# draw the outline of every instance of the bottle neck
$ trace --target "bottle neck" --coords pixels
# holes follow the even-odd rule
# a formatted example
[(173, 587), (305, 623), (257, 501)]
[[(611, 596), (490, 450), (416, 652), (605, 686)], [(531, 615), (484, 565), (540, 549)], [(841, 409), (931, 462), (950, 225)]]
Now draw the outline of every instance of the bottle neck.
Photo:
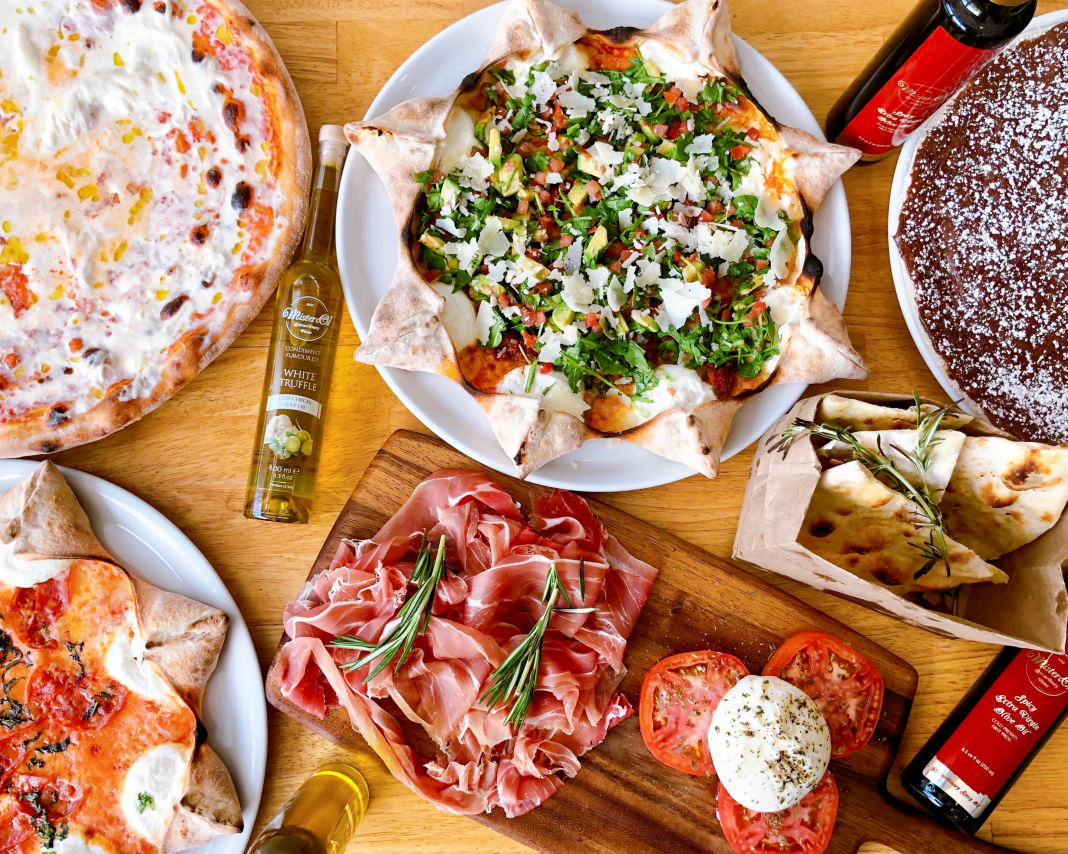
[(341, 763), (335, 763), (320, 768), (302, 787), (286, 808), (281, 827), (299, 827), (315, 836), (325, 854), (341, 854), (363, 818), (367, 803), (367, 785), (354, 769)]
[(320, 147), (320, 160), (312, 191), (306, 227), (300, 254), (301, 260), (310, 260), (322, 263), (332, 263), (334, 244), (334, 229), (339, 186), (345, 151), (343, 147), (324, 142)]

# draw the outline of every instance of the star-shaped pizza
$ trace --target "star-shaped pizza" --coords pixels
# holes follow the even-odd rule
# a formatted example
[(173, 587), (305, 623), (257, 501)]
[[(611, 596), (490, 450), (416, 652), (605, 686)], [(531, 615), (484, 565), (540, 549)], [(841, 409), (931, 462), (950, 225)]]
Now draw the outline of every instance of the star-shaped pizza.
[(867, 369), (849, 342), (840, 313), (817, 289), (823, 268), (810, 251), (813, 211), (858, 153), (778, 124), (756, 104), (742, 80), (723, 0), (687, 0), (646, 30), (590, 31), (575, 13), (541, 0), (515, 0), (505, 13), (487, 60), (449, 97), (408, 100), (377, 119), (347, 125), (348, 137), (384, 180), (397, 220), (402, 247), (395, 280), (377, 308), (356, 359), (366, 363), (439, 373), (462, 384), (485, 409), (497, 437), (521, 476), (597, 436), (619, 436), (714, 478), (731, 419), (744, 401), (770, 384), (864, 377)]
[(213, 671), (228, 628), (226, 613), (132, 578), (104, 549), (59, 469), (47, 461), (0, 497), (0, 849), (4, 854), (173, 854), (242, 829), (242, 814), (229, 772), (208, 743), (199, 717), (205, 684)]

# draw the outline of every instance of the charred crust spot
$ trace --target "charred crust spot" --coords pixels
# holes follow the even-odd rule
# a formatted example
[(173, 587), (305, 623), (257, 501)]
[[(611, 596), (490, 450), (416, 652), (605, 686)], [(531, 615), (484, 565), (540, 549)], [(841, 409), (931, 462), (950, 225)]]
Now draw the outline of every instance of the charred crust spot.
[(195, 745), (197, 748), (207, 741), (208, 736), (207, 729), (198, 717), (196, 720)]
[(601, 31), (601, 34), (610, 41), (616, 44), (621, 44), (628, 40), (634, 33), (638, 32), (637, 28), (626, 26), (621, 26), (607, 30)]
[(1023, 463), (1013, 469), (1007, 474), (1006, 479), (1009, 483), (1018, 486), (1025, 485), (1032, 474), (1047, 474), (1048, 470), (1041, 466), (1039, 460), (1039, 454), (1037, 450), (1032, 449)]
[(107, 358), (107, 352), (99, 348), (94, 347), (86, 350), (83, 355), (83, 359), (91, 365), (97, 365), (103, 363)]
[(223, 105), (223, 115), (225, 123), (231, 130), (235, 130), (238, 126), (241, 113), (241, 106), (237, 101), (229, 100)]
[(174, 316), (189, 299), (189, 296), (183, 294), (168, 302), (161, 311), (160, 316), (162, 320), (166, 320)]
[(59, 426), (67, 420), (67, 406), (60, 404), (53, 407), (50, 411), (47, 420), (48, 426), (54, 428)]
[(64, 375), (69, 375), (73, 374), (73, 368), (70, 366), (66, 366), (63, 370)]
[(830, 520), (821, 520), (813, 523), (809, 528), (809, 533), (812, 537), (819, 538), (824, 538), (830, 535), (835, 529), (835, 525)]
[(250, 205), (252, 197), (252, 189), (250, 185), (245, 182), (239, 182), (236, 187), (232, 196), (231, 201), (232, 208), (239, 211), (245, 209)]
[(803, 268), (802, 275), (810, 278), (814, 281), (818, 283), (823, 274), (823, 266), (821, 261), (809, 252), (806, 256)]
[(195, 245), (199, 246), (204, 244), (207, 240), (209, 236), (209, 232), (208, 227), (202, 224), (194, 227), (190, 233), (190, 241)]
[(166, 14), (167, 8), (166, 3), (162, 0), (158, 0), (154, 5), (154, 10), (158, 13), (162, 14)]
[(209, 279), (202, 280), (201, 285), (205, 288), (209, 288), (213, 286), (215, 282), (215, 277), (214, 275)]
[(52, 453), (58, 450), (59, 446), (57, 443), (49, 441), (44, 441), (39, 444), (38, 448), (43, 453)]
[[(1017, 496), (1011, 492), (1007, 495), (1000, 495), (998, 490), (996, 490), (993, 484), (988, 482), (984, 484), (980, 491), (980, 495), (984, 503), (989, 507), (996, 509), (1001, 509), (1012, 506), (1017, 500)], [(1016, 469), (1007, 476), (1011, 479), (1020, 471)], [(1014, 481), (1019, 484), (1024, 481)], [(1026, 473), (1023, 478), (1026, 479)]]
[(122, 5), (129, 13), (137, 13), (141, 8), (142, 4), (142, 0), (122, 0)]
[(709, 455), (712, 453), (712, 449), (706, 445), (701, 445), (700, 451), (702, 455)]
[(892, 565), (884, 559), (876, 563), (871, 569), (872, 575), (880, 582), (888, 586), (900, 586), (900, 582)]
[(463, 79), (460, 87), (462, 91), (469, 91), (474, 89), (477, 85), (481, 77), (480, 72), (476, 71), (468, 74)]
[(213, 188), (218, 187), (221, 182), (222, 178), (221, 170), (218, 167), (214, 166), (209, 168), (206, 175), (207, 183)]

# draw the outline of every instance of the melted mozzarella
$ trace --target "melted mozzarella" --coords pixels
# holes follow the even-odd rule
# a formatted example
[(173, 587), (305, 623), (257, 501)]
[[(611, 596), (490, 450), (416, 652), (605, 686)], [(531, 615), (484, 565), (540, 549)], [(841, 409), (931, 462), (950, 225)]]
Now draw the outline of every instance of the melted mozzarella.
[(515, 394), (543, 400), (543, 409), (568, 413), (580, 419), (590, 407), (578, 392), (572, 391), (564, 374), (554, 370), (544, 375), (536, 369), (530, 393), (526, 392), (527, 368), (517, 368), (506, 374), (496, 388), (498, 394)]
[(439, 317), (454, 346), (458, 351), (476, 343), (478, 328), (476, 324), (476, 313), (472, 301), (462, 291), (454, 293), (451, 286), (443, 285), (432, 285), (433, 289), (445, 299), (445, 307)]
[(451, 112), (446, 127), (447, 137), (439, 144), (437, 168), (447, 174), (452, 172), (459, 164), (460, 158), (471, 153), (472, 149), (481, 146), (474, 134), (474, 122), (470, 115), (462, 108), (454, 108)]
[(798, 688), (776, 677), (751, 675), (742, 679), (724, 695), (713, 715), (708, 737), (710, 753), (721, 783), (738, 803), (751, 810), (775, 812), (795, 805), (818, 784), (828, 767), (830, 758), (830, 732), (823, 715), (813, 701)]
[(192, 750), (189, 744), (164, 744), (153, 748), (136, 760), (126, 773), (120, 798), (121, 809), (128, 825), (155, 846), (161, 847), (166, 830), (187, 787)]
[(131, 612), (127, 624), (117, 629), (108, 640), (105, 656), (105, 667), (110, 676), (120, 682), (128, 689), (149, 699), (169, 704), (182, 702), (170, 685), (164, 681), (150, 662), (145, 661), (145, 641), (136, 622), (136, 618)]
[(27, 559), (13, 554), (11, 545), (0, 542), (0, 583), (17, 588), (27, 588), (52, 579), (63, 573), (71, 565), (71, 561), (67, 560), (39, 559), (40, 560)]
[(70, 832), (64, 839), (55, 839), (52, 850), (57, 854), (109, 854), (106, 850), (97, 845), (86, 840), (76, 833)]
[[(192, 34), (209, 27), (208, 37), (219, 38), (221, 18), (157, 13), (148, 2), (135, 14), (114, 3), (103, 8), (92, 0), (60, 0), (48, 3), (0, 4), (0, 180), (5, 195), (3, 259), (25, 276), (26, 298), (0, 295), (0, 347), (19, 356), (18, 368), (0, 367), (5, 384), (0, 407), (15, 414), (74, 400), (71, 414), (87, 410), (119, 383), (123, 401), (147, 394), (162, 380), (162, 354), (189, 329), (207, 326), (207, 344), (224, 326), (231, 305), (248, 301), (251, 291), (227, 287), (237, 269), (271, 253), (287, 221), (277, 213), (283, 196), (267, 165), (273, 149), (262, 101), (248, 92), (254, 80), (246, 65), (235, 59), (229, 71), (212, 55), (193, 61)], [(252, 187), (252, 204), (277, 210), (274, 220), (254, 236), (249, 211), (234, 210), (230, 199), (240, 181)], [(239, 130), (250, 142), (244, 151), (224, 119), (222, 89), (232, 91), (245, 111)], [(206, 226), (204, 242), (194, 245), (189, 233), (196, 224)], [(181, 295), (189, 298), (164, 318), (162, 308)], [(205, 178), (212, 166), (222, 173), (216, 187)]]

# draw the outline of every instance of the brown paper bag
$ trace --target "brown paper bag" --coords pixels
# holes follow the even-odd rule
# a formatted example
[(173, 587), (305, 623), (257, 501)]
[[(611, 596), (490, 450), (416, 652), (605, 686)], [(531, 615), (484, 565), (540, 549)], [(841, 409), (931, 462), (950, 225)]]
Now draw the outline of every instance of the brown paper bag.
[[(1068, 604), (1062, 565), (1068, 558), (1068, 511), (1055, 526), (1035, 541), (992, 562), (1011, 576), (1006, 584), (981, 583), (972, 585), (961, 615), (956, 616), (932, 610), (820, 558), (796, 542), (806, 511), (822, 471), (810, 437), (795, 442), (786, 455), (769, 450), (779, 436), (797, 417), (813, 420), (822, 395), (801, 400), (759, 441), (746, 491), (732, 556), (741, 563), (775, 572), (943, 636), (1064, 653)], [(878, 404), (911, 403), (910, 396), (846, 391), (835, 394)], [(958, 429), (969, 435), (998, 434), (982, 421)]]

